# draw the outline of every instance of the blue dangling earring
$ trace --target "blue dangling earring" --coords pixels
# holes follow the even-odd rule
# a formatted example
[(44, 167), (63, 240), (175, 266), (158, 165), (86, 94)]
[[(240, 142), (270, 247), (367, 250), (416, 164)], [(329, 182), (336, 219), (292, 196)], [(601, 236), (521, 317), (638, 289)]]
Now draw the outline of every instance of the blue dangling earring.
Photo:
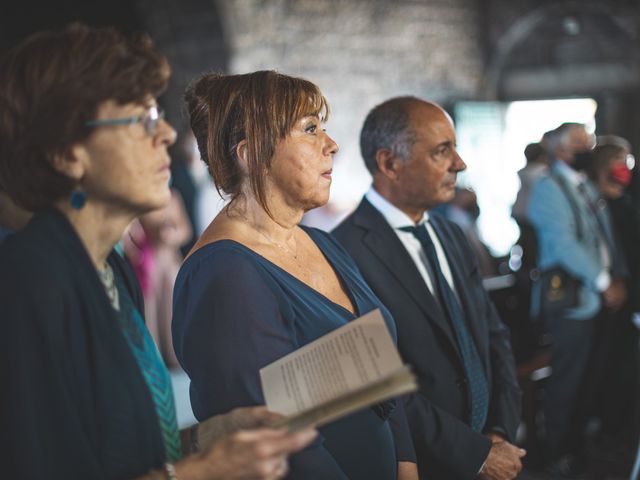
[(79, 188), (75, 188), (71, 193), (70, 198), (70, 203), (73, 209), (79, 210), (83, 208), (86, 202), (87, 197), (85, 192)]

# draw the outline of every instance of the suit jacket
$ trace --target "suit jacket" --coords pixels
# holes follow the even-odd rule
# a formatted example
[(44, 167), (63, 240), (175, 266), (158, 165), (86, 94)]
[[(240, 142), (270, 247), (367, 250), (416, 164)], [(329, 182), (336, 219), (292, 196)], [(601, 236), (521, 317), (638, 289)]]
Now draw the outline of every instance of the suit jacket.
[(612, 220), (612, 225), (628, 266), (628, 279), (627, 283), (628, 295), (628, 301), (633, 312), (640, 311), (640, 251), (637, 246), (640, 245), (640, 210), (637, 205), (629, 194), (625, 194), (621, 198), (613, 200), (609, 200), (608, 205)]
[[(615, 231), (611, 208), (607, 201), (603, 197), (591, 180), (587, 180), (585, 185), (587, 193), (591, 199), (592, 204), (595, 205), (597, 222), (600, 227), (607, 248), (611, 257), (611, 263), (609, 266), (610, 275), (614, 278), (626, 278), (630, 275), (627, 260), (618, 233)], [(630, 222), (633, 222), (631, 215)]]
[[(0, 317), (2, 321), (0, 340), (0, 452), (3, 468), (3, 477), (21, 479), (93, 479), (98, 480), (135, 478), (163, 465), (165, 454), (156, 413), (148, 388), (86, 249), (67, 219), (55, 209), (37, 213), (24, 229), (8, 238), (0, 247)], [(108, 259), (118, 278), (122, 278), (133, 300), (142, 313), (142, 297), (133, 273), (119, 254), (112, 252)]]
[[(404, 400), (416, 452), (421, 479), (474, 479), (486, 459), (491, 445), (488, 438), (470, 428), (470, 409), (464, 368), (453, 328), (428, 288), (404, 246), (382, 215), (364, 198), (359, 207), (333, 233), (351, 254), (369, 285), (393, 315), (398, 328), (398, 348), (405, 362), (411, 365), (419, 380), (419, 390)], [(453, 223), (432, 214), (431, 221), (448, 258), (457, 291), (465, 313), (468, 327), (482, 361), (490, 389), (490, 405), (486, 428), (502, 430), (511, 441), (514, 437), (520, 416), (520, 391), (517, 383), (508, 330), (500, 320), (483, 287), (474, 256), (461, 230)]]
[[(558, 266), (564, 269), (581, 282), (578, 298), (578, 306), (566, 311), (566, 317), (574, 319), (588, 319), (594, 317), (601, 307), (601, 297), (595, 281), (604, 268), (599, 247), (599, 231), (598, 218), (590, 209), (582, 193), (563, 176), (559, 168), (560, 164), (556, 161), (551, 168), (551, 175), (542, 178), (534, 184), (528, 209), (528, 219), (535, 229), (538, 242), (538, 264), (540, 269), (544, 270)], [(586, 194), (597, 200), (592, 186), (585, 184)], [(575, 214), (567, 194), (572, 199), (579, 215)], [(532, 308), (534, 316), (538, 308), (537, 303), (533, 303)], [(612, 237), (609, 225), (608, 233), (605, 226), (605, 235)], [(564, 190), (558, 183), (558, 179), (566, 186)], [(578, 238), (578, 223), (581, 230), (581, 238)], [(535, 291), (532, 299), (539, 299)]]
[(512, 207), (512, 215), (515, 219), (520, 220), (525, 219), (532, 188), (536, 181), (547, 173), (548, 167), (544, 164), (534, 164), (527, 164), (525, 167), (518, 171), (518, 175), (520, 182), (520, 188), (518, 192), (514, 203)]

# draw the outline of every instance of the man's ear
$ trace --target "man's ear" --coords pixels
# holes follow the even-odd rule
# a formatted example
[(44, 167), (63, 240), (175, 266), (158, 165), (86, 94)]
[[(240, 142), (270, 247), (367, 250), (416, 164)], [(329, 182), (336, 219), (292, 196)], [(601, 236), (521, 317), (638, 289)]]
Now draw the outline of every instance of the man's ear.
[(376, 150), (376, 158), (375, 156), (378, 171), (387, 178), (391, 180), (397, 180), (399, 173), (398, 168), (402, 159), (398, 158), (390, 149), (384, 148)]
[(74, 145), (62, 152), (54, 154), (51, 163), (54, 169), (60, 173), (68, 177), (77, 181), (83, 178), (89, 166), (89, 155), (84, 146), (80, 144)]

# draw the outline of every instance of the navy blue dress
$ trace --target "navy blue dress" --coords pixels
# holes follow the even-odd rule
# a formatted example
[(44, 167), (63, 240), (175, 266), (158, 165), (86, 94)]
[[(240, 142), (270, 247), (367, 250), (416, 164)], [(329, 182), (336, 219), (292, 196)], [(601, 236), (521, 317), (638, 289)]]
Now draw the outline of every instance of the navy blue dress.
[[(174, 289), (173, 334), (175, 350), (179, 361), (191, 378), (190, 397), (195, 416), (201, 420), (240, 406), (264, 404), (259, 377), (259, 369), (356, 318), (352, 313), (321, 294), (257, 253), (232, 240), (220, 240), (204, 246), (189, 257), (180, 270)], [(361, 411), (319, 429), (321, 435), (311, 446), (290, 458), (290, 479), (318, 480), (345, 479), (355, 480), (396, 479), (397, 461), (416, 461), (401, 401), (390, 401)], [(391, 334), (396, 339), (396, 328), (392, 317), (366, 284), (350, 257), (329, 234), (316, 229), (304, 229), (321, 250), (339, 277), (359, 316), (380, 307)]]

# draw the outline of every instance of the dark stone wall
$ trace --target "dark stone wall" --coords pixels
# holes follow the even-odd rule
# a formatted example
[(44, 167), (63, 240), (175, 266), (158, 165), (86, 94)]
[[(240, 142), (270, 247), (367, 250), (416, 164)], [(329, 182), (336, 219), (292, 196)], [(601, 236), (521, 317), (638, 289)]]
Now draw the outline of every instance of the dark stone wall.
[(27, 0), (7, 5), (0, 20), (0, 51), (29, 32), (43, 28), (57, 28), (74, 19), (94, 24), (116, 24), (126, 30), (147, 30), (170, 60), (174, 73), (167, 93), (162, 100), (172, 124), (181, 132), (188, 128), (181, 101), (187, 83), (201, 72), (212, 70), (237, 73), (269, 68), (308, 78), (320, 86), (330, 103), (334, 114), (326, 127), (342, 147), (336, 161), (335, 182), (348, 182), (350, 191), (362, 192), (370, 181), (360, 159), (357, 140), (361, 123), (370, 108), (391, 96), (411, 94), (449, 105), (458, 100), (504, 100), (592, 95), (599, 102), (598, 133), (617, 133), (627, 136), (634, 145), (640, 145), (640, 61), (639, 28), (640, 10), (637, 0), (181, 0), (138, 0), (101, 3), (72, 0)]
[[(366, 114), (373, 106), (390, 97), (410, 94), (445, 103), (454, 98), (477, 98), (484, 69), (483, 43), (478, 2), (467, 0), (390, 1), (384, 0), (220, 0), (218, 4), (224, 20), (226, 36), (230, 50), (230, 71), (245, 72), (262, 69), (275, 69), (288, 74), (303, 76), (319, 85), (331, 104), (333, 115), (326, 127), (342, 148), (337, 157), (334, 182), (348, 182), (350, 191), (365, 191), (370, 179), (360, 160), (358, 144), (359, 131)], [(331, 200), (340, 204), (339, 194)], [(344, 189), (334, 188), (336, 193)]]

